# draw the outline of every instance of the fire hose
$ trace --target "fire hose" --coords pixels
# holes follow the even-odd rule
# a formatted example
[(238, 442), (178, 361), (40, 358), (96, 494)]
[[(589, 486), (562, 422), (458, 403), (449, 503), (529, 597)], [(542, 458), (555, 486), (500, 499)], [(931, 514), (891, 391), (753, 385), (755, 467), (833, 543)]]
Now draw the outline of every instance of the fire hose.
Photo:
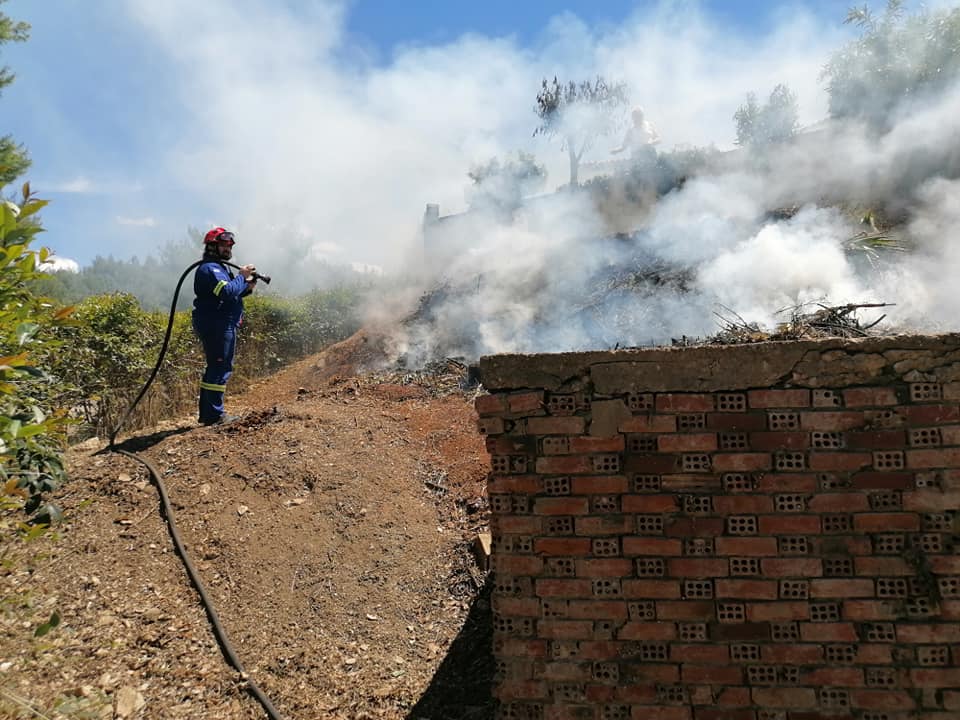
[[(137, 405), (144, 396), (158, 373), (167, 350), (171, 334), (181, 287), (189, 272), (206, 261), (200, 260), (190, 265), (180, 277), (175, 290), (165, 335), (157, 361), (145, 385), (109, 436), (109, 443), (106, 449), (126, 456), (144, 465), (160, 497), (162, 514), (166, 521), (176, 551), (183, 563), (192, 584), (199, 596), (218, 644), (229, 665), (235, 669), (245, 683), (248, 690), (261, 705), (271, 720), (284, 720), (271, 701), (252, 678), (248, 675), (228, 638), (199, 574), (190, 559), (176, 525), (168, 494), (158, 472), (148, 461), (131, 452), (115, 447), (115, 439), (121, 428)], [(253, 272), (251, 276), (268, 284), (272, 279), (268, 276)], [(237, 269), (242, 268), (229, 262), (218, 261)]]

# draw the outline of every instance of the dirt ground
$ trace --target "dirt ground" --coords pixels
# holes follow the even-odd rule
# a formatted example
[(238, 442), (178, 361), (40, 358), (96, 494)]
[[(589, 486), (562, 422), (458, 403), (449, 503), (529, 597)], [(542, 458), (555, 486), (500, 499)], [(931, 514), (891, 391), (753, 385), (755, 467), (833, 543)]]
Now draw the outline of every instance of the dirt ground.
[[(485, 483), (489, 460), (476, 427), (472, 392), (455, 389), (451, 380), (401, 382), (364, 375), (363, 361), (376, 357), (375, 343), (361, 334), (319, 356), (302, 361), (228, 401), (229, 412), (243, 414), (235, 425), (203, 429), (189, 417), (121, 441), (123, 448), (143, 454), (162, 474), (180, 532), (241, 662), (286, 719), (335, 718), (492, 718), (489, 596), (469, 547), (487, 522)], [(0, 718), (259, 718), (267, 716), (223, 658), (203, 609), (174, 549), (155, 489), (142, 465), (90, 442), (69, 452), (70, 481), (56, 497), (68, 517), (56, 534), (4, 552), (0, 583), (4, 604), (0, 631)], [(39, 638), (34, 631), (57, 612), (60, 624)]]

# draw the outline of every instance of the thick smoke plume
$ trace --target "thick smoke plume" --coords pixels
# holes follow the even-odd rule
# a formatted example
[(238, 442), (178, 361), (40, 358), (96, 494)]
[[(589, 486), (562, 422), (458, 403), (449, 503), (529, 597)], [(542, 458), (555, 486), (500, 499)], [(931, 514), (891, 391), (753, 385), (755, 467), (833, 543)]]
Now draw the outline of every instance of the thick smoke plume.
[[(850, 39), (853, 29), (796, 10), (782, 12), (778, 26), (760, 38), (739, 35), (687, 3), (664, 3), (616, 28), (596, 29), (567, 14), (553, 19), (534, 48), (521, 48), (511, 39), (468, 36), (444, 45), (401, 48), (385, 61), (365, 56), (351, 45), (345, 27), (350, 5), (315, 3), (315, 23), (307, 25), (266, 0), (155, 3), (131, 0), (131, 14), (184, 75), (179, 101), (196, 125), (170, 153), (168, 172), (187, 189), (207, 194), (211, 208), (250, 237), (258, 237), (263, 266), (295, 237), (312, 257), (379, 265), (395, 278), (371, 309), (371, 319), (396, 330), (397, 350), (413, 365), (437, 357), (646, 345), (716, 332), (716, 312), (733, 312), (746, 321), (775, 325), (778, 311), (807, 303), (888, 302), (888, 329), (956, 330), (958, 302), (950, 291), (960, 258), (956, 248), (959, 90), (954, 84), (909, 105), (894, 105), (882, 130), (852, 121), (816, 124), (827, 117), (827, 96), (820, 73), (831, 52)], [(625, 202), (615, 194), (551, 191), (566, 182), (566, 159), (558, 144), (534, 138), (533, 99), (543, 77), (580, 80), (598, 75), (624, 81), (663, 137), (659, 149), (714, 146), (709, 167), (656, 201)], [(420, 232), (421, 209), (436, 202), (444, 215), (465, 211), (466, 173), (473, 165), (520, 149), (531, 152), (549, 168), (549, 191), (511, 213), (475, 212), (438, 221), (428, 216), (425, 239)], [(733, 150), (733, 113), (751, 90), (762, 94), (784, 82), (798, 95), (803, 131), (796, 142), (761, 153)], [(902, 233), (912, 252), (889, 259), (850, 251), (849, 241), (864, 230), (853, 210), (880, 209), (905, 221)], [(610, 160), (608, 143), (599, 142), (585, 162)]]

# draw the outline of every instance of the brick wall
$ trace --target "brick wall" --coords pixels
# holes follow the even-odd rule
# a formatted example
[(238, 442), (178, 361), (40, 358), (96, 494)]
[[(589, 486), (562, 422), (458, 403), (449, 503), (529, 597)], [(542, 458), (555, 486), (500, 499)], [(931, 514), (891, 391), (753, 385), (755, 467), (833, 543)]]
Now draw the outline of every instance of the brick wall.
[(956, 720), (960, 713), (960, 336), (945, 336), (534, 356), (495, 356), (481, 360), (481, 378), (490, 392), (475, 403), (492, 461), (489, 494), (492, 510), (496, 691), (503, 719), (678, 720)]

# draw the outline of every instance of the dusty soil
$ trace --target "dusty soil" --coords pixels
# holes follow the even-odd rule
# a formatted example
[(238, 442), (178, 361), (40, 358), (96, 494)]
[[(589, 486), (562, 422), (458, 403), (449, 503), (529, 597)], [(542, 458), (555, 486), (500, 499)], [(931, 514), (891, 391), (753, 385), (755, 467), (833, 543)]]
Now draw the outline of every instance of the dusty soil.
[[(241, 397), (227, 397), (230, 412), (242, 412), (241, 422), (205, 429), (187, 418), (122, 441), (122, 446), (147, 458), (163, 476), (179, 530), (242, 664), (285, 718), (492, 718), (488, 592), (469, 548), (487, 520), (484, 492), (489, 460), (476, 427), (471, 394), (441, 382), (390, 382), (361, 374), (377, 344), (361, 334), (258, 384)], [(89, 443), (69, 452), (70, 481), (56, 498), (68, 516), (57, 536), (8, 545), (1, 571), (0, 718), (258, 718), (267, 716), (224, 660), (199, 599), (174, 548), (159, 506), (158, 494), (142, 464)], [(41, 638), (33, 633), (56, 612), (61, 623)]]

